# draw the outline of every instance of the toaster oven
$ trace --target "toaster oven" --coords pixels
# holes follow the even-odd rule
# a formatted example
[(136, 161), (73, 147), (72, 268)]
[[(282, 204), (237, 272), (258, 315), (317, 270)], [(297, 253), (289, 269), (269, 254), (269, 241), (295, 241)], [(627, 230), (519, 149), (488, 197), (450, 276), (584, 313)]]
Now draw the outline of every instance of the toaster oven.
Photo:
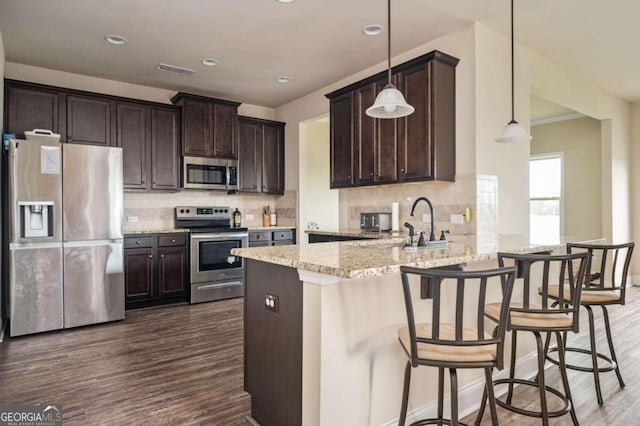
[(378, 212), (374, 213), (360, 213), (360, 230), (379, 232), (384, 231), (389, 231), (391, 228), (391, 213), (381, 213)]

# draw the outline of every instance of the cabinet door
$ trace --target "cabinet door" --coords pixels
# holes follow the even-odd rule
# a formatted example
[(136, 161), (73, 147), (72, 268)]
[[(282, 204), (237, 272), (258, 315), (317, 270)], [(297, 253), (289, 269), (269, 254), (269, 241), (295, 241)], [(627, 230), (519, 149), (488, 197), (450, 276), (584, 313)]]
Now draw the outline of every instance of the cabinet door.
[(239, 150), (239, 191), (244, 192), (260, 192), (262, 185), (262, 139), (261, 125), (249, 120), (239, 119), (239, 136), (238, 140)]
[(433, 143), (433, 174), (435, 179), (449, 181), (454, 181), (456, 172), (455, 127), (455, 66), (450, 64), (432, 60), (428, 65), (430, 72), (430, 83), (431, 95), (430, 99), (431, 115), (430, 122), (432, 126), (431, 132)]
[(212, 126), (211, 115), (212, 106), (208, 102), (190, 99), (184, 99), (182, 106), (183, 112), (182, 119), (183, 135), (183, 155), (206, 156), (211, 156), (213, 153), (213, 143), (211, 127)]
[(213, 156), (216, 157), (236, 159), (238, 158), (236, 133), (237, 109), (236, 105), (217, 104), (213, 104)]
[(74, 143), (107, 146), (112, 146), (111, 133), (111, 101), (103, 98), (74, 95), (67, 95), (67, 142)]
[(186, 295), (186, 290), (187, 286), (186, 279), (186, 249), (183, 247), (173, 247), (171, 248), (162, 248), (158, 249), (158, 297), (173, 297)]
[(115, 107), (116, 113), (116, 146), (122, 147), (123, 151), (123, 184), (124, 188), (135, 189), (144, 189), (149, 188), (149, 155), (148, 151), (149, 127), (150, 107), (133, 103), (117, 102)]
[(353, 149), (352, 145), (353, 135), (353, 94), (350, 92), (331, 99), (330, 108), (330, 188), (336, 188), (352, 186), (354, 184), (353, 173)]
[(17, 138), (24, 138), (24, 130), (43, 129), (50, 130), (56, 133), (60, 133), (59, 118), (59, 105), (60, 99), (64, 99), (58, 93), (29, 88), (13, 87), (8, 84), (6, 86), (7, 107), (5, 128), (7, 133), (15, 134)]
[(124, 249), (125, 278), (125, 302), (148, 300), (152, 298), (152, 284), (154, 280), (153, 268), (154, 262), (152, 249)]
[(177, 190), (179, 186), (179, 125), (178, 110), (158, 108), (153, 107), (151, 111), (151, 189)]
[(376, 84), (372, 83), (356, 90), (354, 96), (355, 107), (354, 120), (354, 139), (355, 181), (355, 185), (365, 185), (374, 183), (375, 165), (375, 151), (374, 147), (376, 140), (376, 122), (385, 121), (390, 120), (378, 120), (366, 115), (366, 109), (374, 103), (376, 94), (375, 90)]
[(399, 148), (400, 160), (398, 166), (399, 180), (404, 181), (433, 179), (432, 160), (432, 141), (430, 135), (431, 126), (429, 96), (429, 82), (428, 68), (426, 64), (422, 64), (399, 73), (399, 79), (401, 90), (406, 97), (407, 102), (415, 108), (414, 113), (400, 119), (400, 139)]
[[(377, 119), (376, 127), (375, 150), (375, 167), (374, 171), (375, 175), (374, 180), (377, 183), (392, 183), (397, 181), (398, 141), (398, 119)], [(376, 94), (382, 91), (387, 81), (376, 83)]]
[(262, 193), (280, 194), (284, 194), (284, 126), (265, 124), (262, 127)]

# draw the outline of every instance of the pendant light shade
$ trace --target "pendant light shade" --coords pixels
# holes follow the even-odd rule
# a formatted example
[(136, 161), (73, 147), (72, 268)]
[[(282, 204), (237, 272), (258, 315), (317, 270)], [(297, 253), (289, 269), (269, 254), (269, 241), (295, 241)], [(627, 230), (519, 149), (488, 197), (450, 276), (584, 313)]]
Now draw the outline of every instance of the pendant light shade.
[(407, 103), (402, 93), (392, 84), (388, 84), (377, 96), (373, 105), (366, 109), (366, 115), (376, 118), (395, 118), (407, 116), (414, 112), (414, 107), (413, 107)]
[(511, 0), (511, 109), (512, 115), (511, 120), (495, 140), (496, 142), (503, 143), (510, 143), (527, 142), (531, 140), (532, 138), (526, 130), (515, 120), (514, 105), (515, 101), (514, 88), (514, 9), (513, 4), (514, 0)]
[(391, 53), (390, 49), (391, 43), (391, 27), (390, 6), (391, 0), (387, 0), (388, 10), (387, 40), (388, 54), (388, 82), (384, 89), (378, 94), (373, 105), (366, 109), (366, 114), (370, 117), (387, 119), (403, 117), (409, 115), (414, 112), (414, 108), (407, 103), (402, 93), (392, 84), (391, 61)]

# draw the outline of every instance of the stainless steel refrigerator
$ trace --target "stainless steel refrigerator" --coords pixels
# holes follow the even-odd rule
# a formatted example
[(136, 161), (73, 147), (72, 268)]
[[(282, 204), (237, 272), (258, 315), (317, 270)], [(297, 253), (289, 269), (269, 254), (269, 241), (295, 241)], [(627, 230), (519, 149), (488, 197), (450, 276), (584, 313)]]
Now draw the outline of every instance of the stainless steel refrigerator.
[(28, 140), (11, 140), (9, 148), (9, 189), (10, 239), (9, 252), (10, 296), (9, 306), (10, 334), (15, 336), (122, 319), (124, 314), (123, 234), (122, 229), (123, 212), (122, 149)]

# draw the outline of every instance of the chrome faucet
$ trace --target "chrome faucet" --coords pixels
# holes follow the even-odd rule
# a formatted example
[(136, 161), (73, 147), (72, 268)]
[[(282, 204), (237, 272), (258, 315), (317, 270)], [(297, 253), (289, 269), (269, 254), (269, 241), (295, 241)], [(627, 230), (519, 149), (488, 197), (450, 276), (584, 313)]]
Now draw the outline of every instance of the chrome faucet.
[(414, 202), (411, 209), (410, 216), (414, 216), (415, 209), (417, 205), (420, 201), (424, 201), (428, 204), (430, 211), (430, 217), (431, 227), (429, 241), (434, 241), (436, 240), (435, 236), (434, 223), (434, 211), (433, 206), (429, 199), (425, 197), (418, 197)]

